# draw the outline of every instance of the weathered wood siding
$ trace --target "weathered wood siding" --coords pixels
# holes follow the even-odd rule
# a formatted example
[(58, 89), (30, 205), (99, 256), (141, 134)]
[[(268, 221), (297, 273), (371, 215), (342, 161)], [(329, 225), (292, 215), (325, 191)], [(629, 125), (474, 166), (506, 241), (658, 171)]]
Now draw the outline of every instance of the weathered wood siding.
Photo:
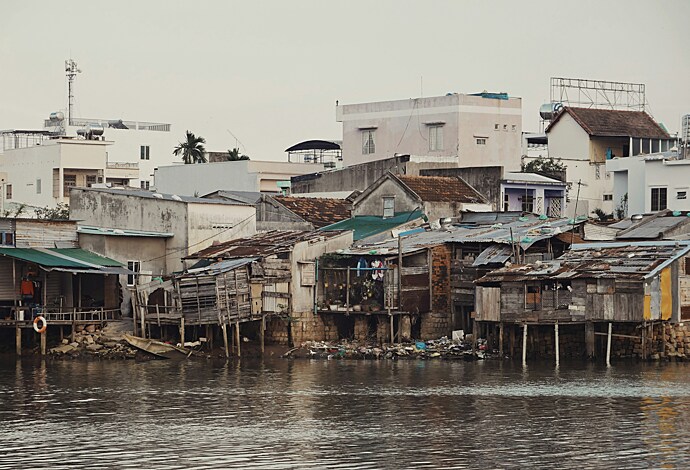
[(476, 287), (476, 319), (479, 321), (492, 321), (496, 322), (500, 321), (501, 311), (501, 288), (497, 287)]

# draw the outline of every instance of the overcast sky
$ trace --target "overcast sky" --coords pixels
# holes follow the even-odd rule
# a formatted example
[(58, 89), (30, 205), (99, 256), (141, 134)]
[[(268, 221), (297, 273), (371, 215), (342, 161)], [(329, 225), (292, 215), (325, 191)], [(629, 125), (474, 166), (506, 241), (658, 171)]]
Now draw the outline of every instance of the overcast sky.
[(235, 146), (235, 134), (253, 159), (284, 160), (284, 148), (310, 138), (341, 139), (341, 125), (335, 122), (335, 100), (342, 104), (419, 97), (455, 92), (504, 91), (523, 98), (523, 129), (538, 131), (538, 106), (549, 99), (549, 77), (559, 76), (645, 83), (650, 112), (673, 132), (679, 130), (681, 116), (690, 112), (690, 1), (554, 1), (300, 1), (92, 1), (49, 1), (1, 0), (0, 5), (0, 128), (38, 128), (51, 111), (67, 109), (67, 90), (63, 61), (71, 56), (84, 72), (76, 78), (76, 116), (98, 118), (169, 122), (181, 139), (186, 128), (206, 138), (208, 150), (223, 151)]

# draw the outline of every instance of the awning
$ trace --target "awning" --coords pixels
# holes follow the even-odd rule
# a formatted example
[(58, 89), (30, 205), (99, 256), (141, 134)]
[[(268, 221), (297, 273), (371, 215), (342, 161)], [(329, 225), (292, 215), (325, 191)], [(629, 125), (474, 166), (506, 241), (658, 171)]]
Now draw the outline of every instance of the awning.
[(35, 264), (45, 271), (56, 271), (107, 275), (108, 274), (135, 274), (126, 269), (122, 263), (86, 250), (75, 248), (0, 248), (0, 255)]

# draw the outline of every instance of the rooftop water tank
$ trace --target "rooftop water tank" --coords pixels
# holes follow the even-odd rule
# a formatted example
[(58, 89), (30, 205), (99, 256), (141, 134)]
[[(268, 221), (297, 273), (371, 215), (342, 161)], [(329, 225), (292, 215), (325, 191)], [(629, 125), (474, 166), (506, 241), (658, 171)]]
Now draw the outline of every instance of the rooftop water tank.
[(555, 116), (563, 107), (562, 103), (546, 103), (540, 106), (539, 113), (541, 118), (545, 120), (552, 120)]

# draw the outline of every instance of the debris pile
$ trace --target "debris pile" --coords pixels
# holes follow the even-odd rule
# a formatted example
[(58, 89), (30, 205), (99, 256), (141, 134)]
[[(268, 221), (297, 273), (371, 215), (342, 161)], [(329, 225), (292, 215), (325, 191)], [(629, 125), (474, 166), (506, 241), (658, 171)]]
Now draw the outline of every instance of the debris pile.
[(95, 325), (88, 325), (84, 327), (80, 327), (81, 331), (76, 331), (74, 335), (74, 342), (66, 338), (62, 340), (60, 345), (50, 349), (49, 352), (52, 356), (71, 358), (88, 357), (107, 359), (134, 359), (137, 355), (137, 350), (126, 343), (120, 335), (115, 332), (108, 332), (107, 327), (102, 330), (98, 329)]
[(300, 347), (289, 350), (283, 357), (326, 359), (430, 359), (453, 360), (474, 360), (497, 356), (497, 352), (488, 349), (486, 341), (482, 339), (478, 339), (478, 346), (474, 352), (471, 342), (459, 340), (451, 340), (444, 336), (439, 339), (390, 344), (376, 344), (371, 342), (349, 341), (345, 340), (338, 342), (310, 341), (303, 343)]

